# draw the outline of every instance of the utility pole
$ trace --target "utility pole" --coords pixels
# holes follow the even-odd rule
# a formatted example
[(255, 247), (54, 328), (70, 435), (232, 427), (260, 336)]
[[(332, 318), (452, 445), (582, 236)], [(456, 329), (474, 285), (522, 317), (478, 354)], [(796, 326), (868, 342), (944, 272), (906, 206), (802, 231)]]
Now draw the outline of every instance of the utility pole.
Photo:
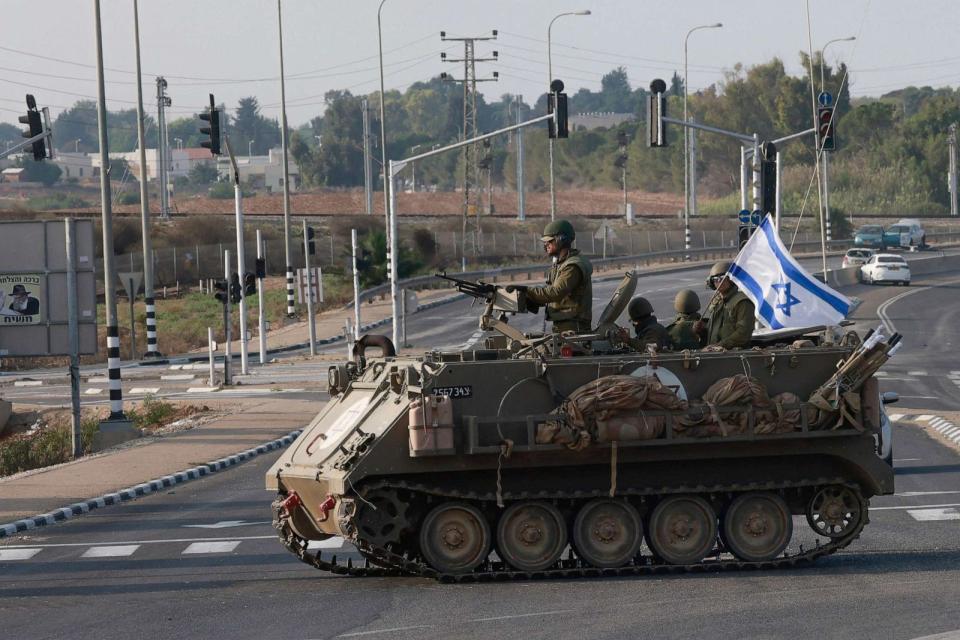
[[(517, 129), (515, 133), (516, 147), (516, 171), (518, 206), (518, 221), (525, 221), (525, 196), (524, 173), (524, 158), (523, 135), (522, 129)], [(523, 102), (522, 95), (516, 95), (517, 115), (516, 125), (519, 125), (522, 121), (522, 116), (521, 109)]]
[[(497, 30), (493, 30), (492, 36), (470, 37), (447, 37), (445, 32), (441, 32), (441, 41), (459, 41), (464, 43), (464, 57), (460, 59), (447, 58), (446, 53), (441, 53), (441, 61), (464, 64), (464, 75), (461, 80), (442, 73), (440, 78), (463, 83), (463, 116), (462, 141), (478, 137), (476, 100), (477, 82), (498, 81), (498, 73), (494, 71), (491, 78), (477, 78), (475, 67), (476, 62), (494, 62), (498, 60), (498, 52), (494, 51), (491, 58), (475, 58), (475, 45), (477, 41), (488, 41), (497, 39)], [(478, 205), (478, 191), (480, 187), (480, 173), (478, 151), (475, 143), (463, 146), (463, 214), (461, 246), (462, 269), (466, 271), (466, 245), (468, 233), (473, 232), (475, 256), (482, 251), (482, 231), (480, 223), (481, 209)], [(472, 214), (475, 218), (475, 222), (469, 221)]]
[(98, 90), (97, 113), (100, 158), (101, 164), (100, 176), (101, 194), (105, 308), (110, 404), (110, 415), (107, 422), (121, 422), (126, 423), (127, 419), (123, 411), (120, 360), (120, 342), (117, 322), (116, 277), (114, 261), (114, 243), (112, 227), (112, 202), (109, 169), (110, 168), (106, 110), (100, 3), (99, 0), (94, 0), (96, 41), (97, 77)]
[(958, 197), (957, 193), (958, 185), (957, 141), (957, 124), (953, 123), (949, 127), (948, 141), (949, 145), (949, 173), (948, 180), (950, 196), (950, 216), (958, 216)]
[(165, 113), (165, 108), (172, 105), (172, 101), (166, 94), (167, 82), (162, 76), (156, 78), (158, 113), (158, 142), (157, 147), (158, 178), (160, 190), (160, 215), (164, 218), (169, 218), (170, 209), (169, 204), (168, 179), (167, 172), (169, 161), (169, 149), (167, 143)]
[(284, 238), (287, 290), (287, 316), (292, 318), (295, 314), (293, 282), (294, 276), (291, 255), (290, 202), (289, 187), (289, 177), (287, 143), (287, 123), (285, 105), (285, 87), (283, 55), (282, 17), (281, 0), (277, 0), (280, 68), (281, 100), (281, 135), (283, 159), (282, 160), (284, 176), (283, 204), (284, 216)]
[(156, 314), (153, 285), (154, 278), (153, 269), (153, 257), (147, 184), (146, 145), (144, 126), (145, 114), (144, 115), (140, 54), (138, 0), (134, 0), (134, 12), (137, 96), (137, 126), (139, 153), (139, 173), (143, 258), (147, 346), (144, 358), (156, 358), (161, 356), (157, 349)]
[(372, 138), (370, 130), (369, 107), (367, 99), (363, 98), (361, 103), (362, 113), (363, 135), (364, 169), (364, 187), (366, 214), (370, 216), (373, 212), (373, 175), (372, 166), (371, 143)]

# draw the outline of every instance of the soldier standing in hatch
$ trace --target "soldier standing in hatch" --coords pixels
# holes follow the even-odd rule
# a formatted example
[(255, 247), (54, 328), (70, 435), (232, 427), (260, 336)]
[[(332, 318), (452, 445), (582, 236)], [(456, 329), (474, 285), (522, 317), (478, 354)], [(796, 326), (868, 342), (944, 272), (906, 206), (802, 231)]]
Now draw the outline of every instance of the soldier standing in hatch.
[(647, 351), (648, 345), (654, 345), (659, 352), (671, 346), (670, 339), (665, 328), (658, 323), (651, 304), (647, 299), (639, 296), (632, 298), (628, 306), (628, 314), (634, 327), (636, 337), (630, 337), (625, 329), (621, 340), (633, 350), (643, 352)]
[(716, 290), (719, 294), (714, 297), (707, 309), (706, 322), (702, 319), (695, 323), (694, 329), (700, 337), (702, 345), (706, 347), (721, 347), (726, 349), (749, 348), (755, 324), (755, 307), (752, 301), (726, 276), (731, 265), (730, 261), (722, 261), (715, 264), (712, 268), (707, 282), (708, 288)]
[(674, 303), (674, 307), (677, 312), (677, 316), (666, 328), (673, 350), (699, 349), (701, 346), (699, 338), (694, 329), (696, 322), (702, 319), (700, 315), (701, 302), (696, 292), (690, 289), (683, 289), (677, 293)]
[(535, 304), (546, 306), (546, 318), (552, 322), (554, 332), (573, 331), (577, 333), (589, 333), (592, 329), (592, 266), (587, 258), (571, 246), (576, 236), (573, 225), (567, 220), (556, 220), (546, 225), (541, 239), (546, 253), (553, 261), (545, 286), (525, 288), (526, 300)]

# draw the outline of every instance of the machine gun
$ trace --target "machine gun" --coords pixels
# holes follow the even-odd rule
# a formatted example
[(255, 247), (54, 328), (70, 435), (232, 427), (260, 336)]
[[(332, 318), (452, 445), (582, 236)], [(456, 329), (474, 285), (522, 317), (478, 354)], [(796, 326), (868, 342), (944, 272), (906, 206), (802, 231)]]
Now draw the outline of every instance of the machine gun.
[(506, 314), (530, 311), (526, 302), (524, 288), (519, 287), (508, 290), (497, 285), (478, 281), (464, 280), (449, 276), (445, 272), (435, 273), (435, 277), (453, 282), (456, 289), (460, 292), (486, 302), (486, 308), (481, 316), (479, 325), (481, 329), (498, 331), (512, 340), (526, 341), (526, 337), (522, 333), (508, 325), (506, 321)]
[(475, 281), (464, 280), (449, 276), (443, 271), (434, 275), (436, 277), (450, 281), (454, 283), (456, 289), (460, 292), (478, 299), (482, 299), (488, 302), (492, 302), (496, 297), (498, 287), (496, 285), (485, 283), (481, 281)]

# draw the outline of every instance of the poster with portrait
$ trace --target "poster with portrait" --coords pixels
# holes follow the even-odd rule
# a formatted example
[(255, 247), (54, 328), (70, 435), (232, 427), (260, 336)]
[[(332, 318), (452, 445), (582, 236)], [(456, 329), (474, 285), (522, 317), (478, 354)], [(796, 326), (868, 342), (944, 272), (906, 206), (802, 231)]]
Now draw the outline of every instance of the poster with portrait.
[(43, 283), (45, 279), (43, 274), (0, 274), (0, 326), (41, 324), (44, 317), (44, 303), (46, 299)]

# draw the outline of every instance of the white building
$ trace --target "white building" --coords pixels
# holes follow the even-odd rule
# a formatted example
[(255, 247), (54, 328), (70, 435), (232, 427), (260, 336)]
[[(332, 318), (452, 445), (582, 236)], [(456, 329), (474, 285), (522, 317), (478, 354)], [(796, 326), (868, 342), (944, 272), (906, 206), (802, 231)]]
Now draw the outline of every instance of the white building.
[(613, 128), (623, 123), (635, 120), (635, 115), (630, 113), (602, 112), (586, 112), (569, 116), (569, 124), (571, 130), (577, 130), (581, 129), (590, 130), (603, 127), (608, 129)]
[(100, 174), (95, 173), (93, 169), (92, 154), (57, 151), (52, 162), (62, 170), (61, 180), (74, 179), (81, 181), (94, 178)]
[[(276, 148), (270, 150), (266, 156), (242, 156), (236, 158), (240, 180), (244, 183), (250, 183), (256, 188), (265, 188), (269, 191), (281, 191), (283, 187), (283, 158), (282, 149)], [(291, 190), (297, 190), (300, 184), (300, 175), (299, 168), (291, 156), (288, 161), (288, 168), (291, 182), (290, 186)], [(220, 156), (217, 166), (220, 175), (224, 178), (231, 179), (231, 169), (229, 158), (225, 156)]]
[[(170, 181), (177, 177), (186, 177), (196, 164), (212, 164), (215, 160), (208, 149), (202, 148), (170, 148), (170, 167), (168, 174)], [(148, 148), (145, 153), (147, 165), (147, 181), (155, 181), (158, 177), (159, 158), (158, 149)], [(135, 150), (130, 152), (110, 153), (110, 158), (122, 158), (127, 162), (134, 177), (139, 178), (139, 151)], [(92, 154), (94, 165), (97, 169), (100, 165), (99, 154)]]

